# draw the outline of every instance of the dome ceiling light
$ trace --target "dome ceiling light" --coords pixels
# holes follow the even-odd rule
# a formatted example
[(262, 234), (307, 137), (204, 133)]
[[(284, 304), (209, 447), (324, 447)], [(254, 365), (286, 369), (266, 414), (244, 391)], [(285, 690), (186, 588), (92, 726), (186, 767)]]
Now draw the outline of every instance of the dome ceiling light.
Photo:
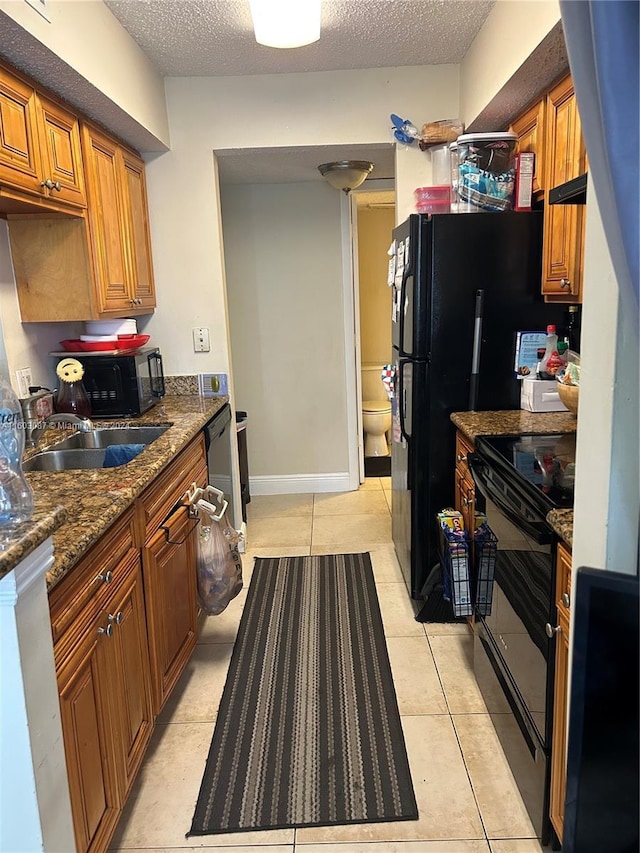
[(323, 177), (335, 188), (344, 191), (347, 195), (351, 190), (360, 186), (366, 179), (374, 168), (374, 164), (368, 161), (352, 160), (345, 160), (326, 163), (317, 167)]
[(256, 41), (260, 44), (270, 47), (285, 49), (300, 47), (318, 41), (320, 37), (321, 11), (321, 0), (249, 0)]

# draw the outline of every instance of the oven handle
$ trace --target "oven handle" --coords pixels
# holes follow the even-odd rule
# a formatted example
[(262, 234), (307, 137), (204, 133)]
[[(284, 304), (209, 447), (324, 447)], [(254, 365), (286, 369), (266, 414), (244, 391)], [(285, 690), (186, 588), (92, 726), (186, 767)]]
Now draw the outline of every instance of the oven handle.
[(478, 453), (470, 453), (467, 457), (467, 462), (475, 484), (486, 498), (493, 502), (502, 513), (514, 524), (533, 539), (537, 544), (544, 545), (550, 544), (553, 539), (550, 529), (543, 523), (533, 523), (523, 516), (515, 506), (506, 500), (504, 495), (499, 493), (493, 488), (490, 478), (486, 475), (487, 465), (483, 458)]

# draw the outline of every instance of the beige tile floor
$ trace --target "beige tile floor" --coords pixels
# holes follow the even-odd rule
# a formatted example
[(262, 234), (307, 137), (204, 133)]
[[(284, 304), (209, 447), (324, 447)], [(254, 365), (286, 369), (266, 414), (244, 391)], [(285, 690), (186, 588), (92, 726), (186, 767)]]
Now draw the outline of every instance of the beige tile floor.
[(203, 620), (198, 646), (172, 697), (159, 718), (150, 747), (112, 843), (112, 850), (143, 850), (149, 853), (169, 853), (196, 848), (227, 853), (541, 853), (539, 845), (472, 674), (471, 636), (466, 625), (418, 624), (392, 546), (390, 522), (391, 486), (389, 478), (368, 478), (358, 492), (341, 494), (254, 496), (248, 508), (248, 549), (243, 558), (245, 586), (249, 584), (254, 557), (370, 551), (419, 812), (418, 821), (253, 832), (185, 839), (190, 824), (236, 633), (246, 595), (245, 589), (220, 616)]

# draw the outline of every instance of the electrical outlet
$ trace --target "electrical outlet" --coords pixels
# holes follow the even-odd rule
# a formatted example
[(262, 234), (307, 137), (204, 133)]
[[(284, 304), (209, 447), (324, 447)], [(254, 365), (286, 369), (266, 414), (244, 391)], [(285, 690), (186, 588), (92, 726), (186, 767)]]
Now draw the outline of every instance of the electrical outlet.
[(21, 369), (16, 370), (16, 375), (18, 387), (18, 396), (21, 398), (25, 398), (29, 396), (29, 387), (33, 385), (31, 369), (29, 366)]
[(193, 335), (193, 340), (194, 352), (210, 352), (210, 342), (209, 329), (205, 327), (198, 327), (192, 329)]

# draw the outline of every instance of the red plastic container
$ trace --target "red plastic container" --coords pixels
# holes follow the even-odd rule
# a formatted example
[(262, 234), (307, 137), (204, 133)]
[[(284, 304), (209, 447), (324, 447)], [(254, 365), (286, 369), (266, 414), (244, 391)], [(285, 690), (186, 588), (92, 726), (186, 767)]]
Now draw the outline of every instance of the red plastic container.
[(416, 208), (418, 213), (446, 213), (450, 211), (451, 189), (449, 185), (427, 187), (417, 188), (414, 193), (416, 200)]

